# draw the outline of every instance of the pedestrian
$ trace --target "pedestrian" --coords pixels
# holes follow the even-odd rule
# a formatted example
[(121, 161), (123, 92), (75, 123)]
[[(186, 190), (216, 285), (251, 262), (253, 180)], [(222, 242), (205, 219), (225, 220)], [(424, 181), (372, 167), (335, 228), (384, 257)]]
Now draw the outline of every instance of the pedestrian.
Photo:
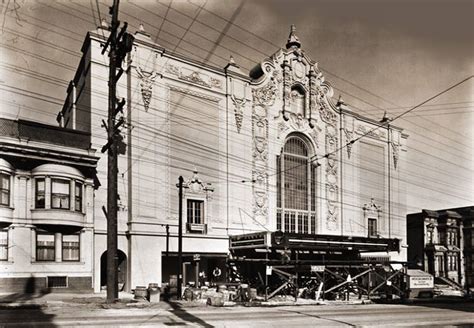
[(216, 266), (213, 271), (213, 281), (216, 282), (218, 281), (220, 276), (221, 276), (222, 273), (220, 268)]

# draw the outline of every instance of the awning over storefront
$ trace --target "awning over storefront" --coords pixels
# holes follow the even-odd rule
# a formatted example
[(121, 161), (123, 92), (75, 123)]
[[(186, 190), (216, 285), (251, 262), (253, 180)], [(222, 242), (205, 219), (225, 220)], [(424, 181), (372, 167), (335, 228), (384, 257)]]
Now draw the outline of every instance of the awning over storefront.
[(445, 246), (441, 245), (437, 245), (429, 244), (431, 245), (427, 245), (425, 249), (427, 250), (425, 251), (430, 251), (434, 252), (443, 253), (447, 251), (448, 250)]
[(311, 258), (311, 254), (353, 254), (353, 255), (370, 252), (382, 252), (399, 251), (400, 240), (396, 239), (359, 237), (357, 236), (345, 236), (313, 234), (300, 234), (277, 231), (275, 232), (264, 232), (230, 236), (230, 243), (229, 248), (230, 252), (237, 255), (254, 256), (260, 254), (267, 253), (271, 254), (291, 251), (296, 252), (302, 257)]

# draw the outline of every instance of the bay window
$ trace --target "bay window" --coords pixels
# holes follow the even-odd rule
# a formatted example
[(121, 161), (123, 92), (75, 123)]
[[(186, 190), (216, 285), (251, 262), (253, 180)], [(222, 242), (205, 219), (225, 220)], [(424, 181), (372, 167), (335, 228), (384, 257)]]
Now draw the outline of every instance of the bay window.
[(82, 192), (82, 185), (81, 183), (76, 181), (75, 184), (75, 211), (82, 212), (82, 197), (83, 199)]
[(0, 173), (0, 205), (10, 206), (10, 175), (4, 174), (5, 173)]
[(70, 207), (69, 203), (70, 195), (70, 184), (69, 180), (55, 179), (51, 179), (51, 208), (58, 209), (69, 209)]
[(39, 178), (35, 179), (35, 208), (45, 208), (45, 179), (43, 178)]

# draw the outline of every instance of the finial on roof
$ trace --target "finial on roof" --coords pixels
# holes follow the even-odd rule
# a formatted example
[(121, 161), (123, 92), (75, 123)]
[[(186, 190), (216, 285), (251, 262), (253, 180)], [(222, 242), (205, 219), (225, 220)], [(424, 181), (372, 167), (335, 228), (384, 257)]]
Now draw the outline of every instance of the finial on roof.
[(340, 106), (345, 104), (344, 99), (343, 101), (342, 95), (339, 95), (338, 102), (337, 101), (337, 106)]
[(299, 48), (301, 47), (301, 43), (300, 43), (298, 38), (295, 33), (296, 29), (295, 25), (293, 24), (292, 24), (286, 47), (288, 49), (295, 47), (295, 48)]
[(104, 17), (101, 21), (101, 26), (100, 24), (99, 28), (108, 29), (109, 27), (109, 26), (105, 18)]
[(387, 111), (384, 111), (384, 113), (383, 117), (380, 122), (382, 123), (386, 123), (391, 121), (391, 118), (387, 115)]
[(226, 71), (227, 72), (232, 72), (240, 74), (243, 74), (243, 72), (241, 71), (239, 66), (235, 61), (234, 57), (231, 55), (230, 55), (228, 63), (224, 68)]
[(145, 30), (144, 26), (141, 22), (139, 26), (139, 31), (142, 32), (146, 31)]

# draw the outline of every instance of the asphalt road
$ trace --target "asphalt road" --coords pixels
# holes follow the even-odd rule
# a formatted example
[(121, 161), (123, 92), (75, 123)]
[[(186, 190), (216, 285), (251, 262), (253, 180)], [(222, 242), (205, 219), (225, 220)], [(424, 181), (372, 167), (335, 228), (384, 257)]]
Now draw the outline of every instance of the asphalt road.
[(40, 327), (63, 326), (125, 326), (158, 327), (180, 326), (201, 327), (284, 327), (292, 328), (299, 327), (362, 327), (366, 326), (409, 327), (423, 326), (428, 327), (474, 327), (474, 303), (454, 303), (450, 304), (432, 303), (420, 305), (385, 305), (375, 304), (369, 305), (313, 306), (286, 306), (266, 308), (260, 307), (247, 308), (243, 307), (216, 308), (212, 307), (203, 308), (167, 309), (156, 308), (140, 309), (133, 308), (125, 309), (86, 309), (79, 307), (49, 306), (45, 308), (23, 309), (0, 309), (0, 327)]

